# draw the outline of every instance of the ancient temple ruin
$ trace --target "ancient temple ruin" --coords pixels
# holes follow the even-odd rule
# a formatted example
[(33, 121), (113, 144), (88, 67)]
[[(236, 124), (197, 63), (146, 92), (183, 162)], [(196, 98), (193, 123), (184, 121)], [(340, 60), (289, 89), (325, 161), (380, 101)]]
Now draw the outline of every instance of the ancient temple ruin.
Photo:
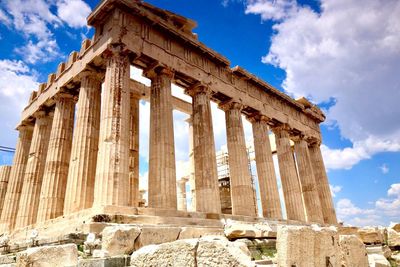
[[(222, 218), (233, 218), (241, 220), (255, 220), (256, 210), (248, 164), (242, 120), (242, 114), (252, 123), (256, 161), (263, 216), (257, 220), (283, 221), (276, 176), (273, 165), (269, 131), (274, 132), (287, 217), (290, 222), (299, 223), (338, 224), (320, 148), (321, 140), (320, 124), (326, 118), (320, 109), (303, 98), (295, 100), (238, 66), (231, 68), (228, 60), (199, 41), (192, 31), (196, 22), (140, 1), (106, 0), (100, 3), (88, 18), (88, 25), (95, 28), (94, 38), (83, 42), (80, 51), (71, 53), (67, 62), (60, 63), (56, 73), (50, 74), (47, 82), (40, 85), (37, 91), (33, 91), (17, 127), (19, 134), (12, 168), (1, 168), (1, 180), (7, 179), (8, 185), (0, 190), (3, 201), (0, 223), (2, 233), (37, 228), (54, 223), (102, 214), (136, 215), (166, 217), (199, 219), (194, 223), (201, 225), (207, 220), (218, 220)], [(191, 115), (193, 150), (195, 203), (196, 212), (178, 211), (174, 145), (173, 108)], [(222, 215), (221, 210), (210, 101), (216, 102), (225, 113), (229, 160), (232, 215)], [(140, 196), (138, 184), (139, 174), (139, 102), (142, 98), (150, 102), (150, 131), (148, 208), (139, 207)], [(143, 69), (143, 74), (152, 81), (150, 88), (130, 79), (130, 65)], [(172, 82), (185, 89), (185, 93), (192, 97), (192, 104), (170, 95)], [(289, 143), (294, 141), (294, 151)]]

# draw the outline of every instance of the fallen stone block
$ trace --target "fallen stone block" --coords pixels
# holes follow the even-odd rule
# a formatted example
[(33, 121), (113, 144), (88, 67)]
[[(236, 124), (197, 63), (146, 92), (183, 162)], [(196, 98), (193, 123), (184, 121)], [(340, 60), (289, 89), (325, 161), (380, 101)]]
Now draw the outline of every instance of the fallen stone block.
[(109, 226), (105, 228), (102, 232), (102, 250), (108, 251), (109, 255), (112, 256), (126, 255), (130, 254), (134, 251), (135, 247), (135, 241), (141, 232), (141, 228), (134, 226), (117, 225), (119, 226)]
[(153, 244), (158, 244), (170, 242), (177, 240), (181, 229), (180, 227), (143, 227), (142, 226), (140, 235), (137, 238), (135, 242), (135, 250), (136, 250), (144, 246), (150, 245)]
[(78, 267), (125, 267), (130, 266), (130, 257), (125, 255), (126, 256), (118, 256), (106, 258), (88, 259), (79, 259), (78, 263)]
[(369, 254), (368, 257), (369, 267), (391, 267), (390, 262), (381, 254)]
[(360, 229), (359, 228), (358, 233), (360, 238), (363, 242), (365, 244), (382, 244), (383, 242), (383, 235), (381, 230), (377, 228), (371, 227), (368, 227)]
[(224, 232), (226, 237), (231, 240), (231, 239), (246, 238), (275, 238), (276, 236), (276, 230), (274, 230), (267, 224), (250, 224), (234, 222), (229, 222), (225, 225)]
[(338, 266), (340, 261), (338, 256), (340, 248), (339, 247), (339, 236), (336, 227), (323, 228), (313, 225), (312, 229), (315, 233), (314, 240), (314, 266)]
[(207, 236), (200, 239), (198, 243), (196, 258), (197, 266), (200, 267), (218, 266), (219, 267), (229, 267), (233, 266), (238, 267), (248, 267), (255, 266), (255, 263), (251, 261), (250, 253), (246, 245), (242, 243), (228, 241), (226, 238), (215, 236), (217, 237)]
[(364, 243), (357, 236), (353, 235), (340, 235), (339, 238), (340, 255), (341, 261), (341, 266), (346, 267), (351, 267), (355, 266), (360, 267), (368, 267), (368, 261), (367, 252)]
[(131, 256), (131, 261), (130, 263), (132, 267), (162, 266), (176, 266), (195, 267), (195, 255), (196, 247), (198, 243), (198, 239), (186, 239), (172, 242), (165, 243), (158, 245), (151, 245), (145, 246), (134, 252)]
[(76, 244), (66, 244), (68, 245), (50, 246), (36, 247), (30, 248), (24, 251), (17, 254), (17, 260), (16, 262), (18, 267), (23, 267), (27, 266), (32, 267), (37, 267), (70, 266), (77, 266), (78, 262), (78, 252)]
[(314, 266), (314, 243), (315, 233), (310, 227), (302, 226), (290, 226), (284, 225), (278, 227), (277, 240), (277, 252), (278, 250), (277, 260), (278, 266), (305, 266), (310, 267)]
[(391, 247), (400, 247), (400, 232), (398, 232), (390, 228), (388, 228), (388, 246)]
[(178, 240), (179, 239), (189, 239), (198, 238), (209, 235), (224, 235), (224, 231), (222, 229), (218, 228), (195, 227), (194, 227), (182, 227), (182, 228), (180, 232)]

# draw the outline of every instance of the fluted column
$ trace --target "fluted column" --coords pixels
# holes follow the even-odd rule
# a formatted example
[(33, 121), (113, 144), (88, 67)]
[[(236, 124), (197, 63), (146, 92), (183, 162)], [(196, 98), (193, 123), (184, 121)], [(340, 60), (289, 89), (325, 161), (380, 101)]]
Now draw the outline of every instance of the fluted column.
[(193, 140), (193, 120), (191, 115), (186, 121), (188, 123), (189, 129), (189, 161), (190, 167), (189, 165), (190, 170), (189, 177), (189, 184), (191, 196), (191, 208), (190, 206), (191, 211), (196, 211), (196, 197), (195, 180), (194, 161)]
[(249, 168), (247, 151), (241, 115), (242, 105), (235, 102), (229, 102), (219, 106), (225, 111), (225, 113), (227, 140), (229, 159), (230, 180), (232, 207), (232, 214), (237, 215), (256, 216), (256, 202), (254, 198), (254, 191), (250, 172)]
[(32, 139), (33, 129), (32, 125), (22, 125), (18, 127), (19, 135), (17, 142), (16, 149), (14, 156), (13, 162), (6, 194), (5, 197), (3, 208), (1, 215), (1, 228), (0, 232), (8, 232), (14, 229), (17, 213), (20, 201), (21, 194), (28, 157)]
[(263, 215), (263, 217), (267, 218), (282, 219), (282, 214), (277, 182), (273, 161), (267, 123), (268, 119), (264, 116), (257, 115), (249, 117), (249, 119), (252, 124), (255, 155), (258, 179)]
[(220, 194), (219, 195), (218, 179), (214, 137), (210, 101), (210, 96), (211, 90), (207, 87), (199, 85), (185, 91), (192, 96), (192, 103), (193, 111), (192, 115), (193, 135), (194, 169), (195, 177), (196, 199), (196, 211), (200, 212), (221, 213)]
[(85, 209), (89, 208), (93, 205), (94, 185), (97, 159), (99, 135), (101, 97), (101, 80), (93, 73), (88, 72), (82, 76), (81, 83), (81, 87), (79, 93), (79, 99), (77, 105), (76, 125), (74, 130), (72, 148), (67, 181), (65, 202), (64, 203), (64, 213), (65, 215)]
[(302, 197), (300, 183), (298, 177), (294, 159), (294, 155), (291, 146), (289, 136), (289, 129), (287, 125), (281, 125), (272, 129), (275, 135), (276, 141), (276, 146), (277, 152), (282, 186), (285, 202), (286, 211), (287, 215), (287, 219), (292, 220), (305, 221), (305, 212)]
[(337, 224), (337, 219), (335, 210), (332, 199), (328, 178), (326, 172), (324, 163), (322, 155), (320, 148), (320, 141), (317, 141), (309, 145), (309, 152), (314, 174), (321, 205), (324, 219), (324, 222), (328, 224)]
[(177, 209), (183, 211), (187, 211), (187, 206), (186, 189), (186, 184), (188, 180), (188, 178), (184, 177), (177, 181)]
[(0, 215), (1, 213), (4, 205), (4, 201), (7, 190), (9, 179), (10, 178), (11, 166), (0, 166)]
[(18, 211), (16, 221), (15, 228), (21, 228), (32, 224), (36, 222), (38, 208), (41, 189), (43, 176), (48, 148), (51, 129), (52, 128), (53, 112), (48, 114), (44, 111), (40, 111), (35, 114), (36, 119), (33, 133), (32, 142), (30, 148), (24, 179)]
[(94, 206), (110, 205), (129, 206), (129, 125), (130, 97), (129, 87), (130, 77), (130, 66), (128, 57), (122, 53), (122, 47), (117, 46), (110, 49), (107, 61), (103, 95), (103, 103), (101, 115), (100, 127), (99, 150), (96, 171), (94, 201)]
[(139, 100), (140, 102), (139, 96), (133, 93), (130, 93), (130, 132), (129, 136), (130, 140), (129, 145), (130, 145), (129, 158), (129, 176), (130, 184), (129, 188), (130, 192), (129, 193), (130, 201), (129, 205), (136, 207), (138, 206), (140, 196), (139, 195)]
[(55, 98), (56, 104), (51, 132), (47, 154), (40, 196), (37, 219), (37, 222), (41, 222), (58, 217), (63, 215), (63, 211), (65, 194), (71, 150), (74, 121), (74, 113), (75, 101), (73, 95), (65, 93), (60, 93)]
[(294, 137), (295, 145), (294, 145), (299, 175), (301, 183), (302, 193), (306, 212), (307, 222), (320, 223), (324, 223), (323, 215), (322, 213), (321, 206), (314, 175), (307, 143), (303, 135), (298, 135)]
[(171, 80), (173, 75), (172, 71), (166, 68), (151, 71), (145, 74), (151, 79), (150, 108), (150, 134), (149, 169), (149, 184), (148, 188), (149, 200), (149, 207), (156, 208), (162, 208), (177, 209), (176, 179), (174, 137), (173, 120), (173, 112), (171, 100)]

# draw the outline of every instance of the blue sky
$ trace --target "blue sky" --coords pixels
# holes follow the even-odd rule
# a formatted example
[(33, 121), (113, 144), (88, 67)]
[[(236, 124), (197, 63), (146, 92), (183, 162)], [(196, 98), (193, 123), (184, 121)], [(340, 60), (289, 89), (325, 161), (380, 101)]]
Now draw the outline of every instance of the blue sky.
[[(149, 0), (150, 3), (198, 21), (198, 27), (194, 30), (202, 42), (228, 58), (233, 66), (239, 65), (295, 98), (304, 95), (320, 106), (327, 113), (327, 120), (322, 126), (324, 156), (335, 195), (334, 199), (339, 217), (347, 223), (359, 225), (382, 224), (400, 220), (400, 109), (397, 104), (400, 98), (400, 17), (400, 2), (393, 0), (366, 0), (361, 7), (358, 0), (322, 0), (318, 1), (270, 0)], [(64, 61), (72, 50), (79, 50), (82, 39), (92, 37), (93, 30), (85, 26), (85, 18), (98, 1), (67, 0), (0, 0), (0, 146), (15, 147), (16, 133), (13, 129), (31, 91), (36, 90), (38, 82), (45, 82), (49, 73), (54, 72), (59, 62)], [(213, 109), (217, 147), (224, 146), (224, 129), (218, 129), (224, 115)], [(186, 164), (187, 142), (177, 144), (177, 168)], [(186, 133), (183, 114), (175, 113), (177, 139), (184, 138)], [(141, 175), (147, 172), (146, 137), (145, 132), (141, 137)], [(142, 122), (148, 117), (148, 105), (143, 102), (141, 106)], [(4, 153), (0, 155), (0, 164), (10, 164), (11, 156)], [(148, 126), (144, 122), (142, 130)], [(251, 136), (246, 129), (246, 137)]]

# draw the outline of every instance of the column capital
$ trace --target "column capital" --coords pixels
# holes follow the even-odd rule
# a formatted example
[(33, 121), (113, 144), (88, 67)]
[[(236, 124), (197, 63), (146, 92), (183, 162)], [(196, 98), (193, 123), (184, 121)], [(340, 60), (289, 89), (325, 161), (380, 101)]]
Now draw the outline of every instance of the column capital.
[(78, 101), (78, 96), (73, 94), (69, 92), (61, 92), (59, 93), (53, 97), (54, 101), (57, 102), (67, 102), (71, 101), (75, 103)]
[(79, 74), (79, 77), (81, 80), (85, 78), (90, 78), (95, 80), (99, 82), (103, 82), (102, 81), (104, 77), (104, 74), (97, 71), (91, 68), (90, 69), (86, 69)]
[(295, 142), (306, 141), (307, 141), (306, 136), (306, 135), (300, 132), (296, 132), (298, 133), (294, 133), (290, 135), (291, 140)]
[(285, 123), (280, 123), (282, 124), (279, 124), (271, 128), (272, 132), (276, 135), (277, 134), (279, 134), (283, 132), (289, 133), (292, 129), (289, 124)]
[(272, 119), (267, 116), (263, 115), (258, 112), (254, 113), (253, 113), (246, 116), (247, 120), (251, 122), (251, 123), (260, 122), (266, 123), (266, 124), (272, 120)]
[(107, 59), (110, 58), (126, 57), (129, 55), (129, 51), (127, 49), (126, 45), (125, 45), (122, 43), (115, 43), (113, 44), (109, 44), (103, 54), (103, 57)]
[(319, 139), (315, 137), (306, 137), (306, 141), (308, 142), (309, 146), (318, 146), (318, 148), (321, 144), (323, 142)]
[(41, 109), (37, 111), (33, 114), (33, 117), (36, 119), (41, 119), (47, 117), (53, 117), (54, 115), (54, 110), (46, 111), (48, 110)]
[(218, 107), (224, 111), (233, 110), (239, 110), (240, 113), (244, 107), (245, 106), (241, 103), (231, 100), (225, 102), (219, 103)]
[(34, 125), (32, 123), (28, 122), (25, 122), (21, 123), (21, 124), (17, 126), (16, 130), (21, 131), (19, 132), (24, 131), (33, 131), (34, 127)]
[(185, 93), (193, 97), (198, 94), (204, 94), (208, 96), (206, 97), (210, 97), (212, 92), (212, 91), (208, 85), (203, 84), (199, 82), (190, 87), (186, 89), (185, 88)]
[(153, 79), (158, 76), (163, 75), (164, 75), (170, 78), (171, 79), (173, 79), (175, 73), (173, 69), (158, 62), (157, 62), (154, 64), (149, 66), (144, 70), (143, 71), (143, 76), (147, 77), (145, 78)]
[(193, 121), (193, 119), (192, 115), (188, 117), (185, 121), (186, 122), (190, 125), (192, 125)]

